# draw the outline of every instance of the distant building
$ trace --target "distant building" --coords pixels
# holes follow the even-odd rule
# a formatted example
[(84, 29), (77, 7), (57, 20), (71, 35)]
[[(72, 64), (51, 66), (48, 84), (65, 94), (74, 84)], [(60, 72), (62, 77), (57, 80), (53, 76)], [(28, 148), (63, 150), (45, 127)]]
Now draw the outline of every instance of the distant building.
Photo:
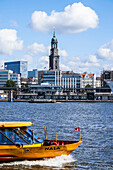
[(0, 87), (5, 87), (6, 86), (6, 82), (11, 79), (14, 81), (15, 81), (17, 87), (21, 87), (20, 80), (20, 74), (14, 73), (12, 72), (14, 71), (1, 69), (0, 72)]
[(85, 88), (88, 84), (89, 85), (93, 88), (96, 88), (96, 75), (94, 74), (83, 73), (85, 74), (81, 74), (81, 88)]
[(61, 79), (61, 71), (49, 70), (40, 70), (42, 71), (38, 71), (38, 84), (41, 85), (41, 83), (47, 83), (51, 85), (59, 85), (60, 83), (59, 84), (59, 79)]
[(108, 87), (107, 83), (105, 82), (108, 80), (113, 81), (113, 71), (111, 70), (103, 70), (101, 73), (101, 86), (104, 87)]
[(27, 78), (21, 78), (21, 85), (25, 85), (38, 84), (38, 78), (36, 77), (29, 77)]
[(80, 74), (69, 71), (62, 71), (48, 70), (44, 71), (46, 70), (42, 71), (44, 70), (38, 72), (38, 81), (40, 86), (42, 82), (43, 83), (47, 83), (51, 85), (60, 86), (62, 86), (63, 89), (67, 91), (68, 89), (68, 91), (72, 91), (72, 92), (76, 91), (75, 88), (80, 88), (81, 75)]
[(96, 77), (96, 87), (101, 87), (101, 77)]
[(81, 79), (81, 75), (79, 73), (75, 73), (72, 71), (62, 71), (61, 74), (62, 74), (61, 79), (61, 83), (64, 90), (72, 92), (76, 92), (80, 91), (81, 84), (80, 86)]
[(58, 42), (54, 31), (53, 38), (51, 40), (51, 46), (49, 60), (49, 70), (44, 70), (38, 71), (38, 84), (41, 85), (41, 83), (48, 83), (49, 85), (56, 86), (61, 86), (63, 90), (63, 92), (71, 92), (76, 93), (74, 92), (79, 92), (81, 91), (80, 88), (85, 88), (85, 86), (89, 84), (90, 86), (91, 84), (92, 88), (96, 88), (96, 75), (94, 74), (86, 74), (88, 73), (83, 74), (75, 73), (72, 71), (61, 71), (59, 68), (59, 58), (57, 46)]
[(62, 87), (60, 86), (54, 86), (56, 85), (51, 86), (51, 85), (47, 83), (43, 83), (40, 85), (36, 85), (38, 84), (34, 85), (32, 85), (34, 84), (30, 85), (30, 92), (33, 93), (38, 93), (38, 95), (52, 94), (56, 94), (54, 93), (59, 92), (59, 94), (62, 90)]
[(49, 70), (59, 70), (59, 58), (57, 45), (58, 43), (57, 39), (55, 35), (55, 33), (54, 31), (53, 37), (51, 41), (51, 46), (49, 60)]
[(101, 73), (101, 87), (105, 88), (109, 88), (108, 92), (109, 91), (112, 91), (113, 94), (113, 71), (111, 70), (103, 70)]
[(28, 76), (27, 69), (28, 62), (26, 61), (14, 61), (12, 62), (5, 62), (4, 64), (4, 68), (8, 70), (12, 70), (15, 74), (16, 73), (20, 74), (21, 77), (26, 78)]
[(38, 78), (38, 70), (36, 69), (31, 70), (33, 71), (28, 71), (28, 77), (33, 77)]

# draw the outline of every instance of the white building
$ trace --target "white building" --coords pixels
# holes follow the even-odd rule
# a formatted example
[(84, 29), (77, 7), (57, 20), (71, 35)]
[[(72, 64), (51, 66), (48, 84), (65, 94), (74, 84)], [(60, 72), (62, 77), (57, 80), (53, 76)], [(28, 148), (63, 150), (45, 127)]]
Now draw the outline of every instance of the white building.
[(84, 73), (85, 74), (81, 74), (81, 79), (80, 86), (81, 88), (85, 88), (87, 84), (88, 85), (89, 84), (92, 88), (96, 88), (96, 74), (92, 74)]
[(10, 70), (0, 69), (0, 87), (5, 87), (7, 81), (11, 79), (14, 81), (15, 81), (17, 87), (21, 87), (20, 80), (20, 74), (14, 73), (12, 73), (14, 72)]
[(101, 77), (96, 77), (96, 87), (101, 87)]
[(50, 85), (61, 86), (62, 86), (63, 89), (73, 91), (71, 92), (75, 91), (75, 88), (80, 88), (80, 83), (81, 75), (79, 73), (75, 73), (72, 71), (63, 71), (49, 70), (45, 70), (43, 71), (44, 70), (38, 72), (39, 77), (38, 75), (39, 84), (44, 83), (49, 83)]

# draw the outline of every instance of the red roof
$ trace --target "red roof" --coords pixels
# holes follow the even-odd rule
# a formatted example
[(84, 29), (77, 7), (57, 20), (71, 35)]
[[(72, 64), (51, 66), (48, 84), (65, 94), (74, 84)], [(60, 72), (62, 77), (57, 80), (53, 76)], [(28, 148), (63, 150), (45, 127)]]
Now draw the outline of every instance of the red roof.
[[(93, 74), (88, 74), (91, 78), (92, 77), (95, 75)], [(84, 77), (86, 74), (81, 74), (81, 77)]]
[(101, 80), (101, 77), (96, 77), (96, 80)]

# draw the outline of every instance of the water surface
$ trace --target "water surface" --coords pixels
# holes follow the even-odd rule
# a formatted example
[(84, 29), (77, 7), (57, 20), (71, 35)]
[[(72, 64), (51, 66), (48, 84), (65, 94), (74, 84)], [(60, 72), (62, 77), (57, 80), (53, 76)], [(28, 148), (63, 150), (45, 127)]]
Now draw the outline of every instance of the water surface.
[(47, 135), (48, 139), (56, 139), (56, 131), (58, 134), (58, 139), (71, 140), (78, 140), (79, 134), (73, 130), (76, 126), (77, 128), (80, 122), (81, 128), (82, 139), (83, 143), (69, 156), (63, 156), (49, 159), (33, 161), (21, 161), (17, 162), (0, 164), (0, 170), (11, 169), (28, 169), (32, 170), (37, 169), (41, 170), (44, 169), (86, 169), (97, 169), (101, 170), (101, 169), (105, 170), (109, 169), (109, 170), (113, 169), (113, 103), (71, 103), (43, 103), (39, 104), (35, 103), (12, 103), (4, 102), (0, 104), (0, 121), (30, 121), (34, 123), (33, 127), (35, 131), (40, 137), (44, 139), (44, 129), (45, 124), (47, 127)]

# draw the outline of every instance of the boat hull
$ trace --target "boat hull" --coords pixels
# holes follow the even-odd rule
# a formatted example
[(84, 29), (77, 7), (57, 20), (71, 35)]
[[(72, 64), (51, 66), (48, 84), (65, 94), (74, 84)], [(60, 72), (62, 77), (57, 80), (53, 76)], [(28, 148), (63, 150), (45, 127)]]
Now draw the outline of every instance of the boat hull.
[(65, 144), (65, 141), (62, 141), (62, 144), (56, 145), (44, 146), (40, 144), (26, 145), (21, 146), (9, 145), (0, 145), (0, 162), (6, 162), (18, 160), (31, 160), (47, 158), (59, 156), (64, 155), (68, 155), (74, 151), (82, 142), (82, 141)]

